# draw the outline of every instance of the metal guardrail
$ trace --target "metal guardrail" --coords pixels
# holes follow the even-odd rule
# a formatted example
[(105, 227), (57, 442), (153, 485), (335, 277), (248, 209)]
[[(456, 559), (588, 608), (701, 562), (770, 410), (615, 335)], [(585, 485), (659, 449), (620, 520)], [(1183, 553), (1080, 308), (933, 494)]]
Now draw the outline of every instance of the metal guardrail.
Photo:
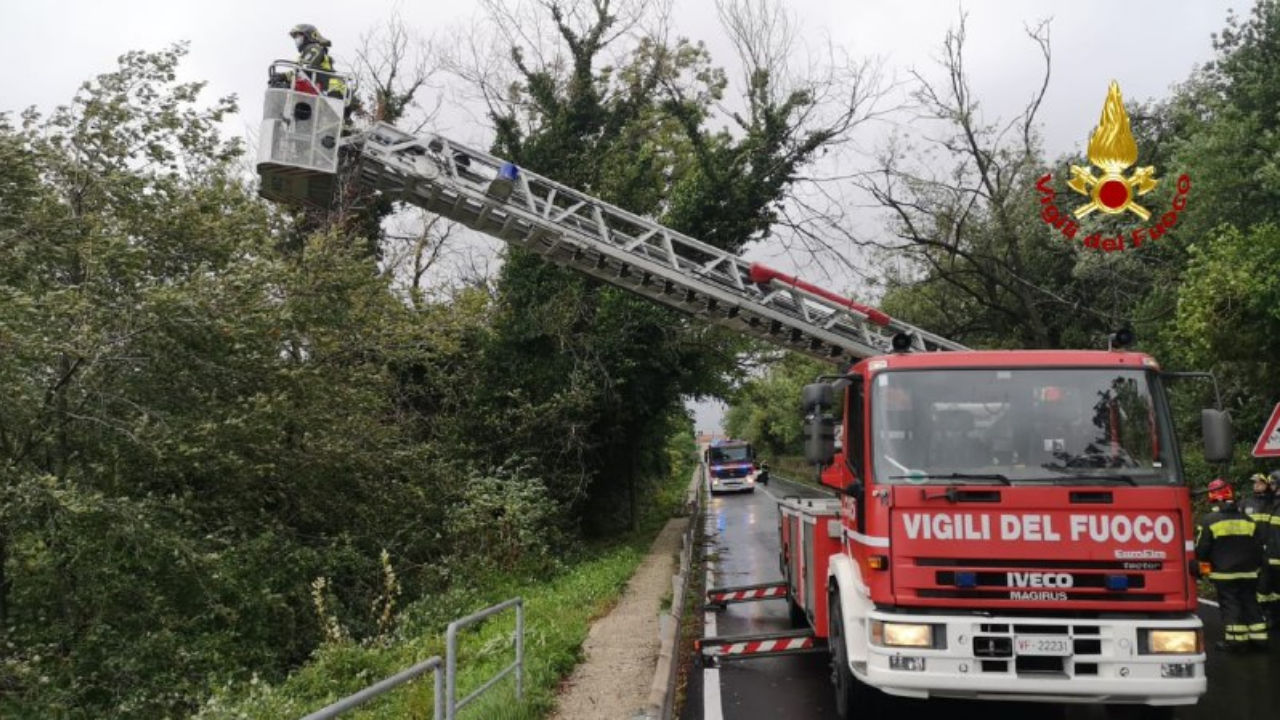
[[(428, 672), (434, 672), (434, 697), (433, 720), (455, 720), (458, 711), (508, 675), (515, 672), (515, 688), (517, 701), (523, 697), (524, 636), (524, 611), (522, 598), (516, 597), (450, 623), (446, 631), (447, 640), (446, 659), (435, 656), (306, 716), (301, 720), (330, 720), (360, 705), (386, 693)], [(516, 657), (514, 661), (460, 701), (456, 701), (458, 631), (513, 607), (516, 609), (516, 629), (514, 639)]]
[(444, 679), (440, 671), (444, 662), (438, 655), (427, 660), (328, 706), (307, 716), (302, 720), (331, 720), (339, 715), (414, 679), (429, 671), (433, 671), (435, 688), (434, 697), (434, 720), (440, 720), (444, 707)]
[[(447, 633), (446, 694), (445, 720), (455, 720), (457, 711), (461, 709), (506, 676), (514, 672), (517, 701), (523, 697), (523, 665), (524, 653), (523, 649), (524, 611), (522, 599), (517, 597), (455, 621), (448, 626)], [(460, 701), (456, 701), (457, 657), (458, 631), (512, 607), (516, 608), (516, 629), (514, 641), (516, 658), (513, 663), (502, 670)]]

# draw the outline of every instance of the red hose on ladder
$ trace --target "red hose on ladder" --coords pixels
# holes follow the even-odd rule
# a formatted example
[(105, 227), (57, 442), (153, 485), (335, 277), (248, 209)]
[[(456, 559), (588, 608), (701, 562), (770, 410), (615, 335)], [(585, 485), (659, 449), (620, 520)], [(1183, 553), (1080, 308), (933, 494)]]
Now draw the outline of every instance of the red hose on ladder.
[(880, 310), (858, 303), (821, 288), (758, 263), (753, 263), (749, 270), (749, 276), (752, 282), (762, 284), (767, 284), (775, 280), (841, 305), (866, 316), (869, 321), (875, 324), (887, 327), (891, 322), (891, 318)]

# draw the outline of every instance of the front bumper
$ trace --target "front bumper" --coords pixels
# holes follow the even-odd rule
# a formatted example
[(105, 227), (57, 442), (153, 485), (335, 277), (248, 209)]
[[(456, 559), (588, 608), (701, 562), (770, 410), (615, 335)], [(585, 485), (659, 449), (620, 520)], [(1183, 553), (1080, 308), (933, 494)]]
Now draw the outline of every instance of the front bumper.
[[(871, 619), (928, 624), (944, 627), (945, 648), (927, 649), (882, 647), (868, 644), (868, 662), (852, 664), (851, 670), (863, 681), (890, 694), (918, 698), (935, 697), (1004, 700), (1165, 705), (1195, 704), (1206, 690), (1205, 655), (1139, 654), (1139, 629), (1202, 629), (1202, 623), (1194, 616), (1170, 620), (1122, 620), (909, 615), (872, 612)], [(1065, 637), (1073, 649), (1065, 657), (1019, 656), (1012, 641), (1018, 636)]]
[(755, 486), (755, 476), (749, 476), (744, 478), (711, 478), (710, 483), (710, 488), (712, 492), (740, 492), (753, 491)]

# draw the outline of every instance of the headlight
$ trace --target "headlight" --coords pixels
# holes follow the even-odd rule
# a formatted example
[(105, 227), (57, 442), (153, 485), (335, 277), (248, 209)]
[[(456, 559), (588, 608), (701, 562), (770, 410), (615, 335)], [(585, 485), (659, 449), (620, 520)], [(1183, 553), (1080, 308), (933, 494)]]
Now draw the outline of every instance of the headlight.
[(871, 630), (873, 644), (881, 646), (898, 647), (933, 647), (933, 626), (926, 624), (912, 624), (878, 621), (873, 621)]
[(1185, 630), (1153, 630), (1146, 630), (1146, 642), (1143, 647), (1147, 654), (1199, 654), (1202, 650), (1202, 634), (1200, 630), (1191, 629)]

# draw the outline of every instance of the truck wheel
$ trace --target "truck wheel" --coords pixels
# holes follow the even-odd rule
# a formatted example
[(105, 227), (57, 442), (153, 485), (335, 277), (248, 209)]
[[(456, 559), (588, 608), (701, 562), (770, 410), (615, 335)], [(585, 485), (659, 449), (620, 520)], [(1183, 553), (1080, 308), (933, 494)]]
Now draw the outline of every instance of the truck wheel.
[(1157, 706), (1125, 704), (1121, 705), (1109, 705), (1105, 707), (1107, 717), (1111, 720), (1173, 720), (1175, 716), (1175, 708), (1171, 706)]
[(867, 686), (855, 677), (849, 667), (843, 621), (838, 592), (833, 591), (829, 595), (828, 615), (829, 621), (828, 633), (831, 661), (831, 676), (836, 695), (836, 714), (843, 720), (852, 720), (856, 717), (860, 720), (874, 720), (879, 717), (880, 693), (873, 688)]

